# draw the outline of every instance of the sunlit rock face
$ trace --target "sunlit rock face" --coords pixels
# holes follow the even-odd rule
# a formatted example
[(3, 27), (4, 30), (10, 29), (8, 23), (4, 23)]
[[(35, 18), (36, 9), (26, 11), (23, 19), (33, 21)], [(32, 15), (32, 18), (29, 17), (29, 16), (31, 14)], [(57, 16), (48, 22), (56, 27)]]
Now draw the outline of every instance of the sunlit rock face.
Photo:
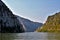
[(23, 27), (23, 26), (16, 17), (6, 5), (0, 0), (0, 32), (5, 33), (20, 33), (25, 31)]
[(48, 16), (46, 23), (44, 23), (44, 25), (40, 28), (37, 29), (38, 32), (60, 32), (60, 12), (56, 13), (54, 15)]

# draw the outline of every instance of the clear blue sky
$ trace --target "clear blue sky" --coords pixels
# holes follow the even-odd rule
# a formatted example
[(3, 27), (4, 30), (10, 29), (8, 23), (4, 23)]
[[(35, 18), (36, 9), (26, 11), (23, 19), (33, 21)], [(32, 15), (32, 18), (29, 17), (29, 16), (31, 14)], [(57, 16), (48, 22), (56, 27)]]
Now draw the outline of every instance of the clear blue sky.
[(44, 23), (46, 20), (48, 16), (60, 11), (60, 0), (3, 0), (6, 4), (15, 14), (29, 19), (33, 21), (40, 22)]

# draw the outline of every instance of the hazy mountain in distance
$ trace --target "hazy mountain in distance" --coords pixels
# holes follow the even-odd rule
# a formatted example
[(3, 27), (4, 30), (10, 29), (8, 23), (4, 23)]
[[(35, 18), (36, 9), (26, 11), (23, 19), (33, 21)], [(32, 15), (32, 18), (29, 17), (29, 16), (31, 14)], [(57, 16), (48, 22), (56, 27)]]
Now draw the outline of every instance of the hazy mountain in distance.
[(28, 32), (34, 32), (40, 25), (40, 27), (44, 24), (40, 23), (31, 21), (28, 19), (21, 17), (17, 16), (17, 17), (24, 25), (27, 33)]
[(21, 24), (17, 18), (7, 6), (0, 0), (0, 32), (5, 33), (20, 33), (25, 31), (22, 24)]
[(48, 17), (46, 22), (42, 27), (37, 29), (38, 32), (60, 32), (60, 12), (57, 13), (53, 15)]

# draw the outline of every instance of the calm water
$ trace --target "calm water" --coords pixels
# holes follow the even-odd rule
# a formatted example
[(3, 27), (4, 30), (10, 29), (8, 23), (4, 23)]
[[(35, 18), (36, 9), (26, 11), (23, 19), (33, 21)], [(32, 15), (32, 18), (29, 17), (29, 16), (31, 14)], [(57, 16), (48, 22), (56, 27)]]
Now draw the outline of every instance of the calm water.
[(0, 32), (0, 39), (3, 40), (60, 40), (60, 33), (42, 33), (34, 32), (31, 32), (27, 33), (3, 33), (1, 34)]

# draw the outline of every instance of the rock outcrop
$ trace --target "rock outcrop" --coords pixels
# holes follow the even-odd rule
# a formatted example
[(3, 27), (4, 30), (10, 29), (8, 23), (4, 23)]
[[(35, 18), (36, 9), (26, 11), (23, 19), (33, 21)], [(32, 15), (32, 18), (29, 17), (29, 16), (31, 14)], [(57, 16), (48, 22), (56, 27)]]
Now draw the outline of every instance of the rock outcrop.
[(60, 12), (57, 13), (53, 15), (48, 17), (46, 22), (40, 29), (39, 27), (37, 31), (40, 32), (60, 32)]
[(22, 24), (21, 24), (17, 18), (7, 6), (0, 0), (0, 32), (3, 33), (20, 33), (25, 31)]

